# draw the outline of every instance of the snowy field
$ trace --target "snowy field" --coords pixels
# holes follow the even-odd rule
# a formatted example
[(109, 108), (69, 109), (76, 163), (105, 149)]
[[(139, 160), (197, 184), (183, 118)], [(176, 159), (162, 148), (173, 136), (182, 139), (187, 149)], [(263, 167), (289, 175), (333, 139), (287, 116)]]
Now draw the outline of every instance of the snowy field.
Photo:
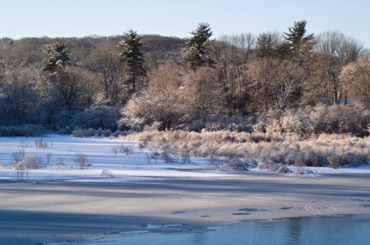
[[(170, 162), (166, 162), (161, 154), (139, 149), (137, 142), (125, 142), (124, 140), (116, 138), (78, 138), (71, 136), (51, 135), (40, 137), (4, 137), (0, 138), (0, 179), (31, 180), (62, 180), (87, 181), (91, 180), (96, 181), (127, 181), (142, 180), (148, 178), (175, 177), (211, 177), (223, 176), (228, 173), (215, 171), (215, 166), (212, 166), (207, 159), (196, 158), (186, 163), (179, 158), (173, 157)], [(19, 165), (23, 162), (25, 166)]]
[[(170, 161), (164, 158), (160, 153), (148, 151), (147, 149), (140, 149), (138, 142), (127, 142), (122, 139), (93, 137), (94, 138), (77, 138), (72, 136), (52, 135), (48, 135), (41, 137), (0, 137), (0, 179), (17, 180), (29, 180), (33, 181), (42, 180), (100, 181), (110, 182), (115, 181), (129, 181), (176, 177), (198, 177), (202, 178), (213, 177), (224, 177), (241, 173), (232, 171), (221, 171), (206, 158), (192, 158), (188, 161), (184, 161), (181, 157), (171, 156)], [(308, 168), (300, 169), (308, 176), (315, 176), (323, 174), (370, 173), (370, 168), (367, 166), (355, 168), (341, 168), (337, 169), (327, 168)], [(292, 166), (290, 176), (298, 171)], [(253, 169), (250, 171), (258, 173), (262, 171)]]

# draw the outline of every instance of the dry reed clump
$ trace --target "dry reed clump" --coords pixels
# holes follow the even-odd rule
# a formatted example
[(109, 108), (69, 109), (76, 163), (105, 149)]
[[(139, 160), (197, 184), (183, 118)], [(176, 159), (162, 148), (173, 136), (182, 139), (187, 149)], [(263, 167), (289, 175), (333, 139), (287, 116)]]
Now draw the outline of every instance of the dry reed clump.
[(60, 170), (68, 168), (68, 164), (66, 163), (61, 159), (57, 160), (59, 161), (56, 161), (53, 163), (54, 169)]
[(39, 158), (32, 156), (26, 156), (23, 158), (23, 162), (27, 167), (29, 169), (37, 169), (41, 168), (41, 160)]
[(347, 135), (330, 134), (312, 135), (304, 139), (299, 136), (295, 135), (284, 136), (265, 133), (254, 133), (223, 131), (215, 132), (203, 131), (199, 133), (194, 132), (176, 131), (167, 131), (163, 132), (155, 131), (149, 131), (135, 134), (127, 135), (125, 139), (128, 141), (145, 141), (143, 144), (153, 151), (158, 151), (167, 154), (172, 157), (177, 156), (184, 156), (185, 160), (191, 157), (208, 157), (212, 163), (221, 163), (220, 158), (233, 159), (228, 166), (233, 166), (237, 169), (242, 169), (235, 164), (244, 160), (261, 162), (259, 167), (281, 172), (285, 172), (287, 168), (282, 168), (281, 164), (286, 165), (294, 165), (298, 167), (312, 166), (319, 167), (329, 167), (336, 168), (340, 166), (347, 165), (357, 166), (363, 164), (370, 164), (370, 143), (369, 138), (358, 138)]
[(134, 153), (134, 150), (130, 147), (126, 146), (122, 144), (120, 144), (113, 147), (113, 151), (116, 156), (119, 153), (127, 155), (130, 155)]
[(87, 158), (85, 154), (77, 153), (75, 155), (75, 164), (78, 168), (83, 169), (88, 166), (88, 163)]
[(228, 159), (227, 162), (220, 166), (220, 170), (229, 170), (244, 171), (248, 171), (249, 163), (243, 159), (241, 158), (236, 158), (232, 157)]
[(41, 138), (35, 141), (35, 145), (36, 149), (45, 149), (49, 147), (49, 144)]
[(105, 177), (114, 178), (115, 177), (112, 173), (112, 172), (107, 169), (103, 169), (101, 175), (101, 176)]
[(28, 177), (28, 171), (31, 169), (39, 169), (41, 166), (41, 160), (33, 156), (28, 156), (24, 154), (21, 155), (21, 158), (17, 158), (17, 154), (13, 154), (14, 159), (12, 164), (16, 172), (16, 177), (18, 180), (22, 180), (26, 177)]

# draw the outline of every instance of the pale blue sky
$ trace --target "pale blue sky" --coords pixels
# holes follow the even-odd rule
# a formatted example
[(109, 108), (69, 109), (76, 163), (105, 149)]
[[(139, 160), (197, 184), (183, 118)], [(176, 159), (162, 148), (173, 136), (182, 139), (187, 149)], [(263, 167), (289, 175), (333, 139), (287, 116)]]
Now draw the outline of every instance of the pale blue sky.
[(370, 0), (309, 0), (303, 1), (289, 0), (175, 0), (58, 0), (1, 0), (0, 11), (0, 37), (8, 37), (16, 39), (24, 37), (39, 37), (43, 36), (56, 37), (81, 37), (95, 34), (103, 36), (120, 35), (132, 28), (140, 34), (157, 34), (167, 36), (188, 37), (190, 31), (194, 30), (199, 22), (208, 22), (211, 26), (215, 38), (225, 34), (238, 34), (248, 32), (257, 34), (268, 31), (274, 31), (283, 32), (296, 21), (307, 20), (307, 32), (316, 34), (330, 30), (338, 30), (362, 42), (366, 47), (370, 48)]

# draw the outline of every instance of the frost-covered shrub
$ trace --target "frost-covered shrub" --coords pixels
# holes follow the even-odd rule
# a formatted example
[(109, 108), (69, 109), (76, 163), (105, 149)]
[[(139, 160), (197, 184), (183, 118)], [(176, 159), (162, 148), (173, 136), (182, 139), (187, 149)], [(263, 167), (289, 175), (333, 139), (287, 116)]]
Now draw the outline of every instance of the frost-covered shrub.
[(115, 106), (93, 106), (88, 108), (81, 112), (76, 114), (73, 118), (73, 126), (84, 129), (88, 128), (97, 129), (109, 129), (113, 131), (117, 130), (117, 122), (121, 116), (119, 108)]
[(307, 137), (313, 133), (320, 134), (324, 133), (331, 134), (350, 134), (362, 137), (369, 134), (370, 110), (360, 104), (338, 105), (326, 105), (322, 104), (312, 108), (298, 109), (291, 109), (283, 111), (273, 111), (271, 110), (266, 113), (261, 115), (257, 121), (253, 126), (254, 132), (265, 133), (273, 135), (297, 135)]
[(157, 121), (152, 122), (151, 124), (145, 125), (143, 130), (146, 131), (160, 130), (162, 126), (162, 123)]
[(318, 134), (322, 133), (335, 134), (345, 134), (347, 133), (358, 136), (363, 136), (368, 134), (368, 127), (370, 119), (370, 113), (369, 109), (357, 104), (352, 104), (348, 105), (320, 105), (316, 107), (310, 112), (310, 116), (313, 126), (314, 132)]
[[(351, 165), (355, 166), (363, 164), (370, 164), (370, 144), (367, 138), (359, 138), (343, 134), (323, 134), (319, 136), (304, 137), (296, 136), (271, 135), (259, 133), (254, 133), (248, 134), (228, 131), (214, 132), (203, 130), (199, 133), (195, 132), (175, 131), (152, 131), (133, 134), (129, 134), (125, 139), (129, 141), (145, 141), (148, 150), (168, 153), (171, 158), (171, 156), (178, 159), (182, 156), (186, 159), (191, 156), (202, 157), (208, 158), (212, 163), (217, 164), (224, 163), (225, 159), (248, 159), (244, 161), (260, 162), (260, 168), (276, 171), (283, 165), (294, 165), (298, 167), (314, 166), (319, 167)], [(285, 172), (286, 168), (281, 168), (280, 171)]]
[(298, 110), (296, 111), (288, 110), (286, 111), (285, 111), (280, 120), (282, 130), (284, 134), (290, 135), (294, 134), (299, 135), (304, 135), (308, 134), (312, 132), (312, 124), (309, 117), (307, 112), (304, 110)]
[(261, 162), (257, 165), (257, 169), (264, 170), (268, 170), (274, 172), (283, 171), (283, 169), (284, 165), (280, 163), (270, 162)]
[(112, 135), (112, 131), (109, 129), (98, 129), (96, 130), (91, 128), (85, 129), (81, 129), (77, 128), (72, 131), (72, 135), (75, 137), (91, 137), (95, 136), (98, 137), (102, 136), (107, 137)]
[(91, 137), (95, 135), (95, 131), (91, 128), (87, 129), (75, 129), (72, 131), (72, 135), (75, 137)]
[(273, 134), (274, 135), (306, 135), (312, 133), (312, 124), (309, 117), (308, 112), (304, 109), (299, 109), (297, 110), (274, 111), (270, 110), (265, 114), (261, 115), (257, 123), (253, 127), (254, 131), (256, 132)]
[(9, 137), (16, 136), (24, 136), (29, 137), (36, 136), (40, 136), (47, 133), (47, 131), (43, 126), (39, 125), (23, 125), (19, 126), (0, 126), (0, 136), (11, 136)]
[(290, 172), (289, 168), (285, 165), (281, 165), (276, 171), (276, 173), (283, 174)]
[(216, 150), (217, 155), (221, 156), (234, 157), (238, 157), (238, 155), (235, 149), (235, 144), (227, 143), (223, 143), (219, 148), (218, 146), (217, 152)]
[(199, 148), (199, 156), (201, 157), (205, 157), (212, 156), (216, 154), (216, 149), (215, 149), (208, 144), (202, 144)]
[[(168, 87), (162, 88), (163, 80), (152, 80), (145, 89), (144, 89), (139, 93), (135, 94), (127, 103), (121, 112), (123, 116), (120, 120), (119, 124), (124, 124), (130, 126), (133, 130), (138, 131), (143, 130), (145, 126), (152, 126), (151, 129), (156, 129), (160, 130), (171, 129), (173, 125), (177, 123), (179, 111), (177, 91), (177, 87), (173, 84)], [(166, 89), (172, 89), (170, 94)], [(168, 80), (172, 82), (173, 78)]]
[(233, 158), (229, 158), (226, 163), (224, 163), (221, 167), (220, 165), (220, 170), (229, 170), (244, 171), (248, 170), (248, 162), (240, 158), (236, 157), (231, 157)]
[(253, 131), (253, 123), (252, 125), (253, 118), (251, 117), (244, 117), (240, 116), (226, 117), (228, 118), (222, 117), (217, 116), (213, 118), (211, 122), (207, 122), (204, 124), (204, 128), (209, 131), (221, 131), (223, 130), (241, 132), (249, 132), (249, 133)]
[(253, 124), (252, 128), (253, 126), (253, 132), (258, 133), (264, 133), (262, 134), (266, 133), (266, 121), (263, 121), (262, 118), (259, 120), (254, 124)]
[(279, 135), (283, 133), (283, 129), (281, 124), (280, 119), (271, 119), (268, 123), (266, 127), (266, 133), (274, 134), (278, 134)]

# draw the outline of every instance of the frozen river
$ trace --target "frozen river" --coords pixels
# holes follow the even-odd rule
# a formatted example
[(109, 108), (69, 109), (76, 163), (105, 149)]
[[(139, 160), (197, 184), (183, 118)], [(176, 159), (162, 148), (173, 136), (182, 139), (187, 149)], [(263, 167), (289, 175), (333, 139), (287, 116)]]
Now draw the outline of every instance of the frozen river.
[[(0, 244), (59, 244), (235, 244), (369, 244), (370, 204), (369, 167), (331, 169), (327, 168), (311, 169), (312, 175), (281, 175), (265, 171), (252, 170), (245, 172), (219, 171), (206, 158), (192, 158), (190, 164), (178, 161), (168, 163), (150, 152), (136, 148), (137, 142), (128, 142), (113, 138), (74, 138), (70, 136), (50, 135), (43, 138), (0, 138)], [(37, 164), (38, 168), (26, 169), (15, 169), (16, 161)], [(76, 160), (78, 156), (84, 156), (83, 164)], [(126, 148), (131, 154), (122, 154)]]

